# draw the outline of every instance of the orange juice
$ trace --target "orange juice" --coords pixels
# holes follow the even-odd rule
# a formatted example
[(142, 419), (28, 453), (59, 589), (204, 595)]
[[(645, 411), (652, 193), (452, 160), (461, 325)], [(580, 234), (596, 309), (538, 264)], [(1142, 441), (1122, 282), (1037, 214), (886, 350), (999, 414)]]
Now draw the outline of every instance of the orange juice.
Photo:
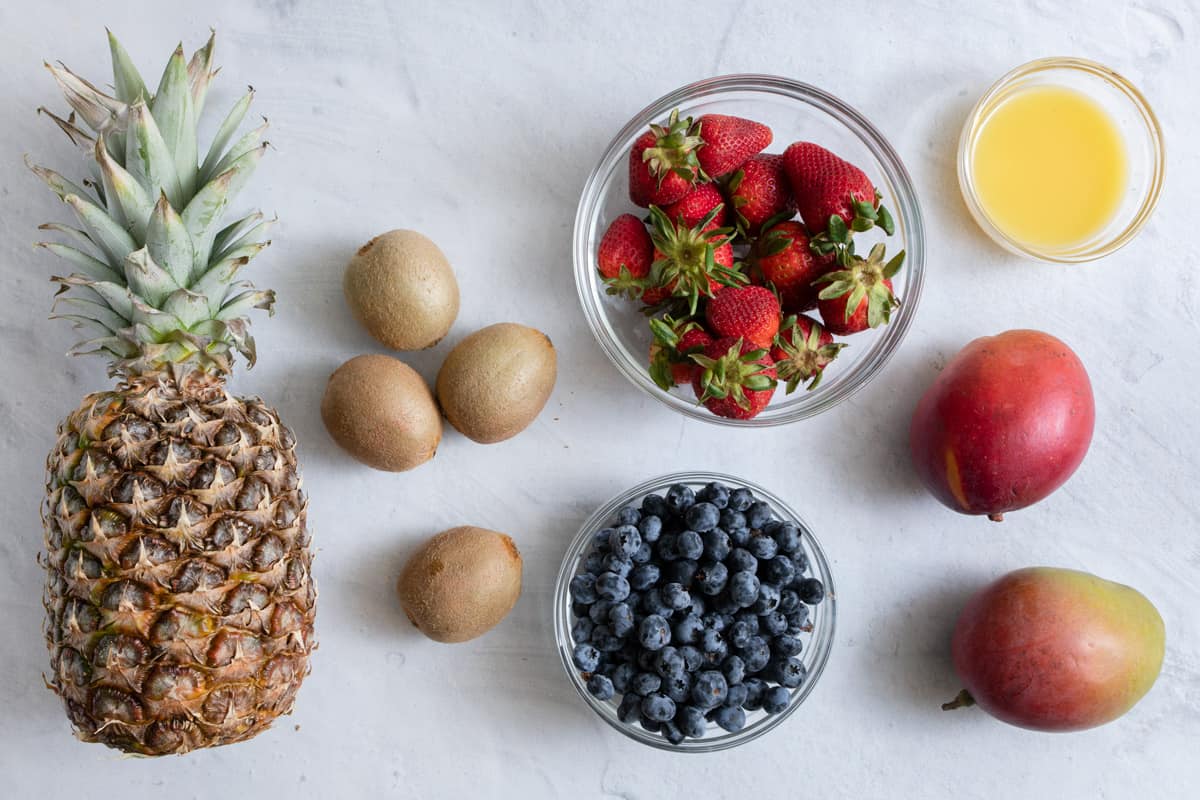
[(1058, 86), (1037, 86), (1019, 90), (1003, 101), (984, 119), (973, 149), (972, 178), (979, 203), (993, 224), (1017, 242), (1043, 248), (1064, 248), (1083, 243), (1104, 229), (1118, 209), (1127, 183), (1127, 161), (1124, 141), (1113, 118), (1096, 101), (1076, 90)]

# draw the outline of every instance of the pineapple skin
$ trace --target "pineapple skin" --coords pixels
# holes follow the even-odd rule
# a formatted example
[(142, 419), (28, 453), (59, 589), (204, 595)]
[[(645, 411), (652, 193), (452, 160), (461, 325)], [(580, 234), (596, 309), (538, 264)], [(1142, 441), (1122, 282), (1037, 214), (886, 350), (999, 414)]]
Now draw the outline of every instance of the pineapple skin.
[(57, 442), (48, 457), (44, 505), (46, 638), (50, 653), (49, 686), (61, 697), (78, 738), (143, 755), (172, 754), (249, 739), (269, 727), (276, 717), (290, 712), (314, 647), (315, 590), (306, 522), (307, 503), (297, 465), (294, 435), (260, 399), (231, 396), (219, 374), (170, 369), (126, 378), (115, 390), (90, 394), (59, 426)]

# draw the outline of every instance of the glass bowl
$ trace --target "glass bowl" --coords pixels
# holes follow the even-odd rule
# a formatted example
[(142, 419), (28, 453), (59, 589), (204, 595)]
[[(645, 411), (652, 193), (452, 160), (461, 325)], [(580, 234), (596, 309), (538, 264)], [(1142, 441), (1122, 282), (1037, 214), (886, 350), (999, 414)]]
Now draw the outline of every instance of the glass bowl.
[[(982, 96), (968, 116), (960, 138), (957, 160), (957, 171), (961, 191), (969, 211), (981, 228), (1002, 247), (1018, 255), (1053, 263), (1076, 263), (1094, 260), (1114, 252), (1134, 238), (1152, 214), (1160, 194), (1164, 176), (1164, 143), (1159, 123), (1143, 95), (1123, 76), (1096, 62), (1074, 57), (1052, 57), (1032, 61), (1015, 68), (1000, 79)], [(993, 111), (1016, 92), (1035, 86), (1060, 86), (1082, 92), (1106, 110), (1115, 122), (1125, 142), (1128, 161), (1128, 184), (1118, 210), (1106, 226), (1087, 241), (1062, 248), (1042, 248), (1022, 242), (1008, 235), (990, 219), (979, 199), (973, 184), (973, 156), (978, 137)]]
[[(554, 627), (556, 643), (562, 664), (572, 684), (589, 707), (611, 726), (636, 741), (661, 749), (676, 752), (711, 752), (731, 748), (756, 739), (777, 727), (803, 703), (819, 680), (831, 652), (836, 620), (836, 595), (828, 561), (811, 530), (801, 517), (780, 498), (758, 485), (726, 474), (706, 472), (681, 472), (653, 478), (616, 496), (596, 510), (581, 527), (568, 548), (558, 574), (554, 596)], [(761, 710), (746, 712), (746, 727), (735, 733), (727, 733), (711, 722), (703, 739), (687, 739), (679, 745), (672, 745), (659, 734), (644, 730), (639, 724), (625, 724), (617, 716), (619, 695), (608, 701), (600, 701), (587, 691), (586, 684), (572, 660), (573, 641), (571, 634), (573, 619), (569, 589), (570, 580), (579, 572), (583, 560), (591, 549), (593, 532), (606, 525), (618, 510), (652, 493), (664, 493), (674, 483), (686, 484), (696, 490), (713, 481), (735, 488), (744, 487), (766, 502), (778, 518), (794, 523), (801, 530), (804, 552), (810, 562), (810, 573), (821, 580), (826, 590), (825, 600), (810, 609), (812, 630), (802, 636), (803, 647), (800, 656), (807, 670), (804, 682), (793, 690), (787, 709), (773, 715)]]
[[(891, 358), (911, 325), (923, 284), (925, 249), (921, 212), (911, 180), (899, 157), (880, 132), (858, 112), (835, 97), (811, 85), (776, 76), (747, 74), (718, 77), (687, 85), (660, 98), (633, 117), (612, 140), (585, 184), (576, 218), (573, 243), (574, 271), (579, 297), (591, 329), (604, 352), (628, 380), (675, 411), (707, 422), (740, 427), (764, 427), (794, 422), (828, 410), (867, 384)], [(878, 230), (856, 235), (857, 250), (865, 255), (874, 241), (885, 241), (890, 255), (905, 249), (907, 254), (903, 268), (892, 282), (901, 303), (888, 325), (843, 339), (849, 345), (828, 368), (817, 390), (786, 395), (780, 386), (768, 407), (750, 421), (720, 418), (698, 404), (690, 387), (682, 385), (667, 393), (655, 384), (646, 370), (652, 336), (638, 303), (607, 295), (597, 272), (597, 247), (610, 222), (619, 214), (643, 212), (628, 199), (627, 159), (632, 143), (653, 122), (664, 120), (677, 107), (682, 117), (716, 113), (747, 117), (771, 126), (775, 139), (768, 151), (780, 152), (793, 141), (813, 140), (862, 168), (875, 183), (896, 221), (895, 235), (886, 237)]]

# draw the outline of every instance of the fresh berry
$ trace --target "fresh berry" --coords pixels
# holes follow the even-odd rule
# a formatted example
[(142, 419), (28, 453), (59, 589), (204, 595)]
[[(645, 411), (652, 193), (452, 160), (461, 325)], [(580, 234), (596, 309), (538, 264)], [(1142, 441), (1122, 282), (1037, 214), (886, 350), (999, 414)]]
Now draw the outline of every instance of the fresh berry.
[(902, 251), (884, 264), (885, 247), (881, 242), (873, 246), (867, 259), (853, 255), (853, 244), (840, 257), (845, 263), (843, 268), (823, 275), (818, 281), (824, 285), (819, 294), (818, 309), (826, 328), (833, 334), (846, 335), (881, 326), (889, 322), (891, 313), (900, 302), (894, 293), (891, 279), (901, 267), (905, 255)]
[(823, 599), (825, 595), (824, 587), (820, 580), (815, 578), (805, 578), (799, 584), (796, 589), (797, 593), (802, 601), (808, 605), (814, 605), (820, 603)]
[(810, 231), (819, 236), (827, 234), (833, 239), (835, 230), (845, 231), (847, 227), (856, 231), (867, 230), (877, 225), (889, 235), (894, 231), (894, 222), (887, 209), (879, 205), (879, 194), (871, 181), (862, 170), (826, 149), (810, 142), (798, 142), (789, 146), (783, 156), (785, 169), (799, 213)]
[(664, 207), (663, 211), (672, 222), (685, 227), (694, 227), (714, 210), (718, 210), (712, 222), (718, 227), (724, 224), (726, 217), (726, 209), (724, 199), (717, 187), (711, 183), (696, 184), (682, 199)]
[(832, 335), (816, 321), (806, 316), (788, 317), (784, 322), (771, 353), (771, 358), (775, 362), (778, 378), (786, 383), (787, 393), (791, 395), (802, 382), (809, 392), (818, 386), (825, 368), (838, 354), (845, 345), (841, 343), (834, 343)]
[(660, 649), (670, 641), (670, 629), (664, 617), (657, 614), (651, 614), (642, 619), (638, 633), (641, 645), (647, 650), (654, 651)]
[(593, 674), (587, 682), (587, 688), (591, 694), (601, 701), (606, 701), (611, 699), (614, 694), (614, 688), (612, 680), (608, 677), (600, 674)]
[(692, 738), (701, 738), (705, 734), (707, 723), (703, 710), (695, 706), (687, 705), (678, 709), (675, 721), (683, 735)]
[(717, 295), (707, 304), (706, 317), (710, 328), (716, 336), (741, 338), (756, 348), (769, 348), (779, 330), (781, 311), (779, 299), (770, 290), (760, 286), (730, 287)]
[(727, 115), (710, 114), (700, 117), (697, 121), (699, 135), (703, 142), (696, 153), (701, 167), (708, 176), (715, 178), (734, 171), (752, 157), (770, 145), (773, 137), (771, 129), (767, 126), (751, 120)]
[(770, 714), (776, 714), (780, 713), (786, 709), (790, 701), (790, 691), (785, 687), (780, 685), (768, 688), (763, 692), (761, 700), (763, 710)]
[(730, 705), (723, 705), (712, 712), (712, 719), (718, 726), (727, 731), (733, 733), (741, 730), (745, 725), (746, 721), (745, 712), (740, 706)]
[(651, 237), (655, 250), (649, 280), (650, 289), (642, 295), (646, 305), (655, 305), (650, 301), (659, 297), (652, 289), (667, 289), (667, 296), (684, 298), (687, 302), (689, 315), (695, 315), (700, 297), (714, 297), (724, 286), (745, 283), (745, 277), (734, 268), (734, 252), (729, 240), (731, 231), (727, 228), (715, 227), (716, 208), (694, 226), (678, 225), (667, 217), (661, 208), (654, 206), (650, 208)]
[(644, 287), (644, 279), (649, 275), (653, 258), (654, 246), (643, 222), (632, 214), (622, 214), (613, 220), (600, 242), (597, 255), (599, 272), (607, 285), (608, 294), (619, 294), (634, 297), (640, 295)]
[(671, 113), (666, 125), (651, 125), (649, 130), (637, 139), (631, 149), (629, 157), (629, 195), (634, 204), (644, 207), (673, 203), (685, 196), (701, 175), (700, 165), (695, 151), (704, 144), (698, 135), (699, 127), (691, 118), (680, 118), (677, 109)]
[(731, 175), (725, 184), (737, 229), (745, 236), (757, 236), (768, 221), (774, 219), (790, 219), (797, 211), (783, 165), (782, 155), (760, 153), (750, 159)]
[(655, 692), (645, 697), (641, 704), (641, 712), (646, 718), (658, 722), (665, 722), (673, 719), (676, 713), (676, 705), (672, 699), (664, 694)]
[(810, 239), (803, 225), (796, 221), (783, 221), (769, 226), (753, 246), (751, 260), (755, 280), (771, 285), (779, 295), (783, 310), (788, 313), (797, 313), (816, 307), (819, 289), (812, 283), (835, 266), (834, 257), (815, 254), (810, 246)]
[(593, 645), (586, 643), (577, 643), (573, 650), (573, 661), (576, 667), (582, 671), (590, 673), (598, 666), (600, 658), (600, 653)]
[(756, 349), (747, 341), (725, 336), (706, 347), (703, 355), (692, 355), (699, 367), (693, 377), (692, 386), (698, 400), (715, 415), (736, 419), (749, 419), (761, 412), (769, 402), (774, 392), (776, 383), (774, 368), (765, 349)]
[(661, 318), (652, 318), (649, 322), (653, 338), (650, 348), (649, 374), (659, 387), (668, 391), (674, 386), (690, 383), (696, 365), (689, 357), (690, 353), (699, 352), (713, 339), (699, 323), (690, 319), (676, 320), (669, 314)]
[(721, 705), (725, 700), (728, 690), (728, 684), (726, 678), (719, 670), (706, 670), (698, 674), (693, 685), (692, 698), (696, 705), (702, 708), (711, 708)]

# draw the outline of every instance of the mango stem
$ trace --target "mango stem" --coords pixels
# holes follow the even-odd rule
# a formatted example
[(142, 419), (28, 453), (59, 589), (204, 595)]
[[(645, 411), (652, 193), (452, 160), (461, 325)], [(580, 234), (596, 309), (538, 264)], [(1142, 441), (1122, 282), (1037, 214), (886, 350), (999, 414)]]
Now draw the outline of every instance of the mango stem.
[(976, 702), (967, 689), (962, 689), (952, 701), (945, 703), (941, 705), (942, 710), (947, 711), (954, 710), (960, 708), (974, 706)]

